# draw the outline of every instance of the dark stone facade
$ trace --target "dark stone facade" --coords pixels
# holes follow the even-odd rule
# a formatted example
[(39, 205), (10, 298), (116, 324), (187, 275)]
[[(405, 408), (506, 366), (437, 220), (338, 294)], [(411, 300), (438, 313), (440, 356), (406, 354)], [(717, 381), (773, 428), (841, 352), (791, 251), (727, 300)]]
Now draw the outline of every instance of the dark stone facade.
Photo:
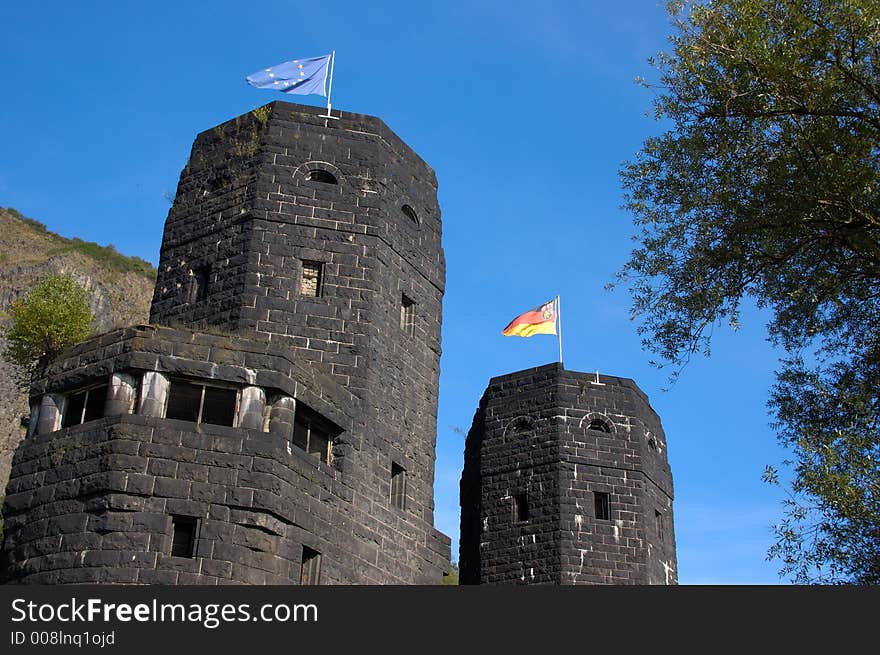
[(482, 399), (467, 437), (461, 487), (460, 579), (462, 584), (676, 584), (677, 574), (672, 508), (672, 479), (666, 455), (666, 441), (659, 418), (633, 380), (602, 375), (596, 385), (596, 375), (564, 370), (561, 364), (552, 364), (491, 379)]
[(53, 364), (31, 389), (31, 432), (16, 453), (5, 502), (6, 536), (3, 548), (5, 578), (13, 582), (264, 583), (366, 583), (438, 583), (449, 564), (449, 539), (433, 527), (433, 489), (441, 313), (445, 271), (435, 177), (431, 169), (377, 118), (345, 113), (337, 121), (320, 117), (318, 108), (276, 102), (198, 135), (166, 224), (150, 321), (160, 324), (119, 330), (85, 341)]

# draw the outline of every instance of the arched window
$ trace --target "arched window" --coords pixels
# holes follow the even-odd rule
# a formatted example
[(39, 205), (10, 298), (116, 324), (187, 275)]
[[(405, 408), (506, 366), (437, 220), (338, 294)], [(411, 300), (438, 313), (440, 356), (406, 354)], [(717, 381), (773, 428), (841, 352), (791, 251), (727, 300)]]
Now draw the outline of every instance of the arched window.
[(336, 177), (327, 171), (320, 169), (315, 169), (308, 172), (306, 176), (306, 181), (314, 181), (329, 184), (338, 184)]
[(512, 420), (508, 425), (506, 429), (506, 436), (526, 435), (534, 431), (536, 427), (534, 419), (527, 416), (521, 416)]
[(405, 204), (401, 206), (401, 212), (415, 224), (418, 225), (420, 222), (418, 216), (413, 208), (409, 204)]
[(589, 430), (594, 430), (603, 432), (607, 433), (611, 433), (611, 428), (607, 421), (598, 418), (594, 418), (590, 420), (588, 427)]

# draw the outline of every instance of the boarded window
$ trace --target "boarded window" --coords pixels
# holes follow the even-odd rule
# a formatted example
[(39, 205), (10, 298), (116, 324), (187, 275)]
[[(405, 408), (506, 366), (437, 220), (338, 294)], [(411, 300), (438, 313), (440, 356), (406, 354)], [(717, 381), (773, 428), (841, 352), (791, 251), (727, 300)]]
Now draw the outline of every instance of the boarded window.
[(102, 417), (107, 395), (108, 385), (100, 385), (91, 388), (71, 393), (67, 397), (61, 427), (66, 427), (91, 421)]
[(168, 393), (168, 402), (166, 412), (166, 418), (202, 423), (227, 426), (234, 426), (235, 420), (237, 399), (238, 393), (236, 389), (202, 385), (179, 379), (172, 379)]
[(415, 302), (405, 295), (402, 295), (400, 311), (400, 328), (410, 335), (414, 334)]
[(406, 504), (406, 470), (398, 464), (392, 462), (391, 473), (391, 494), (390, 498), (392, 507), (403, 510)]
[(521, 494), (517, 494), (513, 496), (513, 522), (523, 522), (529, 520), (529, 510), (527, 494), (523, 493)]
[(319, 262), (309, 261), (302, 261), (302, 272), (300, 288), (300, 294), (304, 296), (317, 297), (321, 295), (322, 269), (323, 265)]
[(601, 520), (610, 520), (611, 518), (609, 494), (604, 492), (594, 492), (595, 518)]
[(323, 462), (330, 463), (332, 454), (332, 441), (338, 431), (327, 421), (303, 405), (298, 404), (294, 421), (293, 444)]
[(186, 516), (172, 516), (172, 542), (171, 555), (178, 557), (194, 557), (197, 522), (197, 518)]
[(318, 585), (320, 581), (321, 553), (303, 545), (302, 563), (301, 566), (301, 576), (300, 581), (301, 585)]

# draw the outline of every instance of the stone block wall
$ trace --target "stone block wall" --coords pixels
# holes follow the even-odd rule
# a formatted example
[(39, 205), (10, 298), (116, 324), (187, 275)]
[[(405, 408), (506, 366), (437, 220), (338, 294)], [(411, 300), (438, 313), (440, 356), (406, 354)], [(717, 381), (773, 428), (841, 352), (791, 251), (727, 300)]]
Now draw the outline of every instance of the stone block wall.
[[(16, 452), (5, 504), (6, 536), (2, 549), (6, 581), (46, 583), (91, 582), (224, 584), (229, 583), (299, 583), (304, 549), (321, 553), (321, 583), (437, 583), (448, 562), (449, 542), (420, 516), (376, 505), (372, 485), (376, 458), (362, 437), (367, 431), (359, 399), (329, 376), (291, 358), (288, 350), (269, 343), (187, 330), (142, 326), (115, 331), (82, 343), (56, 362), (34, 386), (35, 428)], [(166, 418), (160, 413), (166, 402), (153, 397), (161, 387), (145, 381), (164, 378), (196, 380), (241, 389), (238, 404), (240, 420), (266, 399), (251, 427), (214, 425)], [(293, 413), (304, 406), (338, 428), (330, 462), (322, 461), (291, 444)], [(106, 417), (59, 429), (59, 417), (71, 392), (112, 381), (107, 387)], [(173, 516), (196, 520), (192, 557), (172, 556)], [(136, 381), (134, 398), (125, 399), (126, 380)], [(243, 393), (258, 388), (261, 394)]]
[[(563, 370), (557, 363), (492, 379), (483, 397), (467, 439), (461, 487), (461, 581), (465, 584), (522, 583), (587, 584), (673, 584), (677, 581), (672, 506), (672, 480), (666, 456), (666, 440), (656, 413), (632, 380), (601, 375), (597, 385), (595, 375)], [(597, 515), (596, 494), (607, 494), (609, 516)], [(514, 503), (527, 504), (527, 518), (518, 517)]]
[[(399, 509), (385, 515), (392, 464), (405, 468), (408, 494), (404, 515), (433, 526), (433, 488), (442, 308), (445, 274), (436, 179), (432, 170), (378, 118), (343, 112), (338, 120), (321, 119), (321, 108), (275, 102), (198, 135), (181, 177), (175, 202), (167, 218), (151, 320), (164, 324), (213, 325), (289, 348), (296, 358), (329, 375), (361, 400), (364, 448), (372, 457), (360, 464), (373, 475), (363, 492), (370, 498), (366, 512), (379, 512), (390, 524), (399, 524)], [(318, 297), (300, 293), (304, 262), (321, 266)], [(414, 304), (412, 331), (401, 328), (401, 306), (404, 296)]]
[[(7, 537), (4, 549), (7, 577), (12, 581), (221, 582), (296, 582), (307, 557), (320, 552), (323, 583), (438, 583), (449, 564), (449, 539), (433, 527), (433, 487), (442, 305), (445, 271), (435, 173), (378, 118), (343, 112), (338, 119), (320, 118), (321, 109), (276, 101), (198, 135), (165, 225), (150, 321), (168, 327), (138, 327), (90, 339), (63, 356), (31, 390), (33, 429), (16, 454), (6, 502)], [(192, 557), (180, 557), (183, 545), (195, 547)], [(225, 418), (202, 421), (207, 410)]]

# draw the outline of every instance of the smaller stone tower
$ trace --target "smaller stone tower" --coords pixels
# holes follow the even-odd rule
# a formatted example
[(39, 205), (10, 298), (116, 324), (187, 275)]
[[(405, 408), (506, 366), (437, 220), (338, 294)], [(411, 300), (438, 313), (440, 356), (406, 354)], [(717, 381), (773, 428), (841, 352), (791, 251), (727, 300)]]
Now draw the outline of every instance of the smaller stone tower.
[(483, 396), (467, 438), (461, 488), (460, 580), (462, 584), (677, 584), (677, 572), (672, 506), (673, 488), (662, 427), (646, 396), (632, 380), (568, 371), (557, 363), (493, 378)]

